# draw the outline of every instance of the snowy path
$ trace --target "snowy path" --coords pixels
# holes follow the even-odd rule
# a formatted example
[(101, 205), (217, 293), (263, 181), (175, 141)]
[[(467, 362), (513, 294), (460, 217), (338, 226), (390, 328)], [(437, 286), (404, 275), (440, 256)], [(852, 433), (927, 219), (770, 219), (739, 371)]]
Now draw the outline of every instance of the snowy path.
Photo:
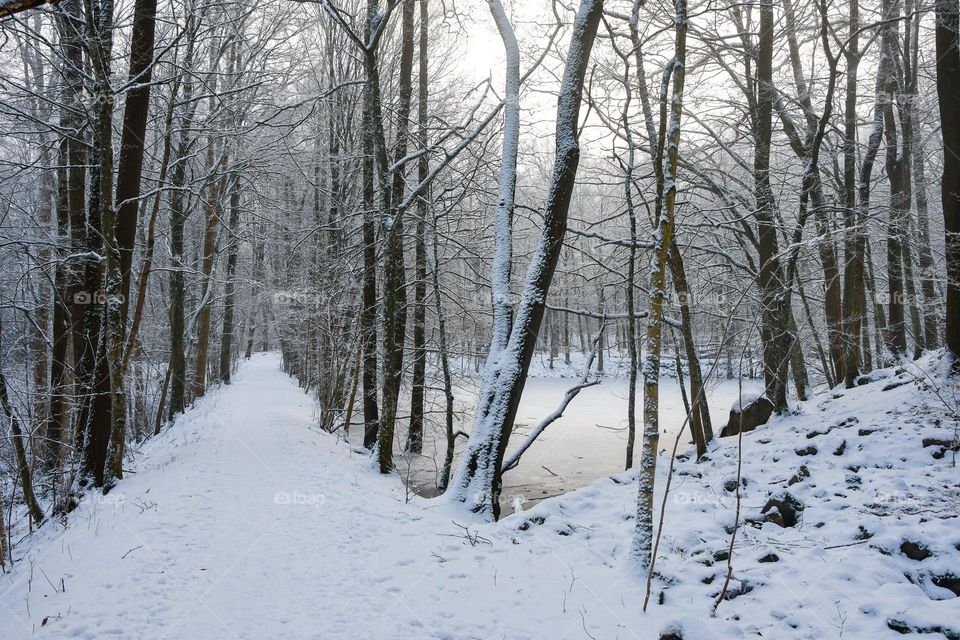
[[(212, 392), (167, 432), (144, 448), (132, 474), (108, 496), (88, 496), (71, 518), (70, 528), (46, 527), (50, 542), (37, 545), (18, 570), (0, 580), (0, 638), (40, 637), (63, 638), (341, 638), (489, 637), (494, 629), (508, 629), (526, 607), (522, 587), (511, 587), (514, 572), (526, 570), (512, 556), (529, 556), (528, 550), (510, 554), (498, 540), (494, 549), (480, 541), (477, 555), (450, 517), (405, 503), (405, 492), (396, 478), (382, 478), (368, 469), (366, 460), (332, 437), (312, 430), (312, 403), (279, 369), (275, 356), (258, 356), (242, 367), (233, 385)], [(550, 584), (549, 615), (561, 614), (564, 585)], [(575, 602), (581, 596), (569, 595), (569, 624), (581, 625)], [(561, 556), (549, 562), (564, 574)], [(540, 634), (515, 632), (508, 637), (536, 637)]]

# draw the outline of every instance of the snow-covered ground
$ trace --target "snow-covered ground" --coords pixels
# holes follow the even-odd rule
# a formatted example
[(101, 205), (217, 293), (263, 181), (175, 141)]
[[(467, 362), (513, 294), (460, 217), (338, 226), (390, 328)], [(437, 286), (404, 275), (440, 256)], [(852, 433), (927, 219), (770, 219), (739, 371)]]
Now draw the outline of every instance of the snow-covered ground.
[[(727, 569), (726, 553), (735, 517), (737, 438), (716, 442), (704, 463), (679, 460), (674, 471), (649, 611), (641, 612), (646, 582), (628, 558), (636, 490), (631, 473), (608, 478), (492, 524), (476, 522), (441, 499), (426, 500), (410, 494), (396, 476), (379, 476), (365, 455), (313, 427), (312, 404), (279, 370), (276, 356), (261, 355), (242, 366), (233, 385), (213, 392), (140, 452), (129, 475), (108, 496), (88, 495), (65, 523), (49, 523), (13, 550), (18, 561), (11, 573), (0, 577), (0, 638), (289, 638), (464, 639), (657, 638), (664, 630), (677, 629), (685, 640), (716, 638), (924, 638), (960, 638), (960, 483), (948, 449), (957, 427), (932, 391), (918, 387), (911, 372), (878, 371), (875, 382), (853, 390), (832, 392), (799, 407), (799, 415), (781, 418), (743, 437), (742, 510), (732, 560), (731, 597), (710, 614)], [(770, 497), (788, 492), (803, 510), (760, 513)], [(924, 361), (940, 385), (938, 362)], [(948, 402), (956, 402), (956, 388), (940, 390)], [(660, 487), (664, 488), (668, 460), (662, 457)]]

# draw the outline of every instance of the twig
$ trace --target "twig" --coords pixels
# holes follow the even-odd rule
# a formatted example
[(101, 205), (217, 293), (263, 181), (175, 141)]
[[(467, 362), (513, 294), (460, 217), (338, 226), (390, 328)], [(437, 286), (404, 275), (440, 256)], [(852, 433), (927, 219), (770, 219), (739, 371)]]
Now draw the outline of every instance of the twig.
[(125, 559), (130, 553), (143, 547), (143, 545), (139, 545), (129, 550), (121, 556), (121, 559)]

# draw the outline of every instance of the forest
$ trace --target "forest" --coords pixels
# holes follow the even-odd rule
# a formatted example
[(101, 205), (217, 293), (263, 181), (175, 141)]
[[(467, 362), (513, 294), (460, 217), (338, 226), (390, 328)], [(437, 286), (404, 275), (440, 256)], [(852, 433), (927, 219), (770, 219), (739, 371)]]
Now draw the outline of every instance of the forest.
[(0, 638), (647, 638), (960, 638), (960, 31), (959, 0), (0, 0)]

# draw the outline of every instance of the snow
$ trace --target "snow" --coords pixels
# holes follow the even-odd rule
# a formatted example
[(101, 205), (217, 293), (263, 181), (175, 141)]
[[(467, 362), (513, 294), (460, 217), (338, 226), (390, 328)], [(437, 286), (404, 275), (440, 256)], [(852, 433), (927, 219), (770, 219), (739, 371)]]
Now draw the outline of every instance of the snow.
[(749, 391), (744, 391), (739, 397), (734, 399), (730, 406), (730, 410), (739, 412), (743, 409), (748, 407), (760, 398), (764, 396), (764, 390), (751, 390)]
[[(936, 582), (960, 571), (959, 481), (949, 451), (929, 440), (953, 441), (956, 427), (932, 391), (914, 381), (921, 369), (877, 371), (865, 386), (821, 395), (743, 437), (742, 517), (734, 550), (731, 592), (741, 594), (710, 612), (726, 571), (725, 553), (734, 519), (737, 437), (716, 441), (701, 464), (682, 459), (676, 462), (648, 613), (642, 613), (645, 579), (628, 560), (637, 491), (633, 472), (606, 478), (491, 524), (468, 519), (444, 499), (425, 500), (409, 493), (396, 476), (379, 476), (369, 456), (314, 427), (312, 402), (278, 368), (278, 357), (268, 353), (243, 364), (231, 386), (211, 391), (173, 425), (143, 446), (127, 466), (133, 470), (108, 496), (88, 494), (64, 524), (51, 521), (13, 549), (17, 565), (0, 579), (0, 638), (383, 638), (623, 638), (654, 639), (667, 628), (678, 628), (686, 640), (714, 638), (887, 638), (915, 630), (914, 638), (960, 638), (960, 598)], [(787, 491), (804, 506), (794, 528), (760, 521), (767, 497)], [(929, 355), (920, 365), (942, 387), (941, 363)], [(903, 549), (905, 542), (917, 543), (929, 556), (912, 560)], [(663, 491), (668, 460), (660, 460), (658, 486)], [(802, 465), (810, 475), (788, 484)], [(955, 403), (956, 391), (948, 388), (940, 394)]]

